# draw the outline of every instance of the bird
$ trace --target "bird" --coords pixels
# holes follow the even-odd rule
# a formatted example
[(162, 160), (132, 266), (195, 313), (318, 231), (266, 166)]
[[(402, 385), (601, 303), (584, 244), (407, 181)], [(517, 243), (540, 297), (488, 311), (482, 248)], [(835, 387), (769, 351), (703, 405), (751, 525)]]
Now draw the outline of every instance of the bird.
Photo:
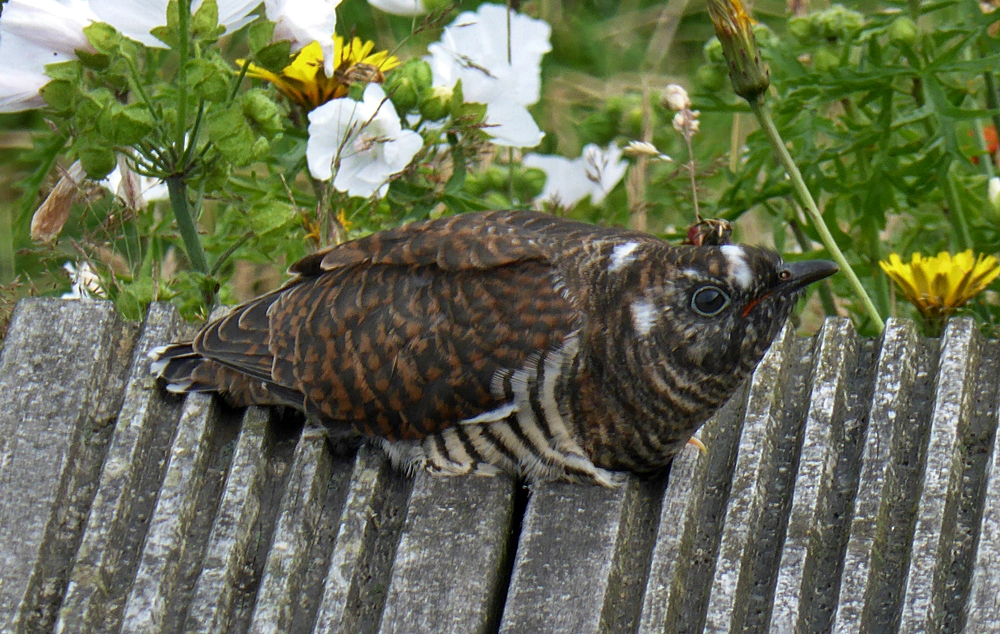
[(219, 392), (234, 406), (264, 405), (296, 408), (335, 437), (367, 439), (382, 446), (394, 465), (410, 473), (421, 468), (438, 475), (513, 473), (530, 481), (557, 480), (615, 486), (623, 472), (646, 473), (663, 470), (703, 423), (727, 401), (758, 364), (807, 286), (838, 271), (838, 266), (825, 260), (786, 261), (767, 248), (734, 244), (675, 245), (645, 233), (587, 223), (537, 211), (491, 211), (460, 214), (387, 229), (311, 254), (290, 267), (291, 279), (280, 288), (245, 303), (203, 327), (192, 340), (154, 349), (151, 369), (171, 392)]

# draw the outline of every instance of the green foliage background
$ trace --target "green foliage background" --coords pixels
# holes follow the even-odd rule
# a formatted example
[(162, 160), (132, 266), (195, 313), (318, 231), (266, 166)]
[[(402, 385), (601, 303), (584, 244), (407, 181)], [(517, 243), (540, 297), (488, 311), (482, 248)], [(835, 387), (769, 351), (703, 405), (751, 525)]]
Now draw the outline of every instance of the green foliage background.
[[(208, 276), (190, 270), (167, 202), (135, 215), (96, 187), (83, 193), (58, 243), (32, 244), (28, 231), (32, 214), (70, 160), (79, 157), (92, 175), (113, 168), (113, 148), (142, 142), (167, 145), (177, 130), (118, 97), (137, 81), (161, 87), (149, 97), (171, 122), (172, 86), (155, 82), (158, 72), (172, 78), (178, 62), (169, 50), (143, 57), (109, 33), (90, 33), (103, 58), (65, 67), (46, 95), (53, 109), (0, 116), (0, 282), (6, 307), (25, 294), (60, 294), (69, 288), (63, 262), (90, 259), (126, 316), (139, 317), (150, 300), (173, 300), (189, 318), (204, 316), (214, 301), (239, 302), (281, 283), (286, 265), (329, 242), (436, 215), (523, 205), (541, 189), (538, 175), (510, 163), (507, 151), (493, 152), (476, 125), (480, 112), (470, 105), (437, 135), (453, 147), (447, 162), (426, 155), (378, 201), (323, 195), (306, 170), (304, 115), (266, 84), (238, 83), (235, 58), (281, 56), (253, 27), (223, 39), (217, 47), (209, 25), (204, 27), (196, 64), (186, 66), (191, 102), (188, 123), (200, 111), (208, 158), (186, 180), (200, 206), (199, 224), (209, 266)], [(877, 263), (892, 252), (999, 251), (998, 214), (986, 198), (987, 181), (996, 168), (982, 141), (1000, 122), (993, 72), (1000, 67), (1000, 40), (989, 32), (1000, 12), (985, 13), (975, 0), (792, 5), (767, 0), (753, 6), (757, 36), (771, 70), (771, 103), (779, 128), (835, 236), (883, 316), (917, 314), (896, 297)], [(673, 114), (659, 105), (659, 93), (670, 82), (687, 86), (701, 115), (701, 130), (693, 142), (702, 215), (733, 220), (739, 241), (775, 246), (789, 258), (825, 256), (787, 180), (744, 102), (733, 94), (705, 6), (700, 2), (542, 0), (523, 3), (520, 10), (551, 23), (553, 51), (544, 58), (542, 98), (531, 110), (547, 136), (536, 152), (577, 156), (584, 145), (649, 139), (677, 161), (636, 166), (600, 207), (585, 202), (562, 213), (600, 223), (628, 225), (644, 214), (647, 230), (677, 241), (694, 218), (683, 137), (670, 126)], [(338, 10), (338, 33), (372, 40), (404, 61), (421, 57), (458, 10), (474, 9), (480, 2), (462, 2), (414, 35), (415, 20), (382, 14), (362, 0), (345, 0)], [(863, 332), (873, 333), (841, 275), (822, 286), (809, 314), (850, 314)], [(986, 293), (968, 308), (989, 329), (1000, 317), (995, 294)], [(346, 236), (335, 219), (347, 221)]]

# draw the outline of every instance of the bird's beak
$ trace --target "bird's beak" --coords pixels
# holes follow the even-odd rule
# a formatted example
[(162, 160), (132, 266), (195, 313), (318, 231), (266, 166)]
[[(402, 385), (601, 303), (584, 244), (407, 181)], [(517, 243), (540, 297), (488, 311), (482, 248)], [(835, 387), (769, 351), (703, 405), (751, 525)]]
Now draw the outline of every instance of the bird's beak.
[(839, 267), (833, 262), (822, 260), (809, 260), (787, 263), (778, 274), (782, 280), (782, 285), (787, 292), (793, 292), (803, 288), (809, 284), (823, 279), (839, 271)]

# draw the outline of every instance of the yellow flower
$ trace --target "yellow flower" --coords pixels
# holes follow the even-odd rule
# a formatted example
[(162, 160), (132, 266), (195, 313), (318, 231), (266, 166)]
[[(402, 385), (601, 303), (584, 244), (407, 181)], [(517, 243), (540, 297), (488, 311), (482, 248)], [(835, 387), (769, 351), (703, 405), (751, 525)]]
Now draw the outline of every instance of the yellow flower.
[(985, 289), (1000, 273), (1000, 261), (995, 257), (982, 254), (975, 258), (971, 249), (952, 256), (946, 251), (932, 257), (925, 257), (918, 253), (913, 254), (910, 264), (905, 264), (897, 254), (891, 254), (888, 261), (880, 261), (880, 266), (899, 287), (902, 292), (920, 311), (925, 318), (937, 320), (948, 315)]
[(356, 36), (346, 47), (342, 36), (335, 36), (335, 68), (333, 77), (326, 77), (322, 50), (319, 42), (313, 42), (302, 49), (280, 73), (275, 73), (250, 63), (247, 72), (248, 76), (267, 80), (274, 84), (277, 89), (289, 99), (311, 110), (333, 99), (346, 96), (351, 85), (358, 83), (382, 83), (385, 79), (383, 73), (399, 65), (400, 60), (386, 51), (372, 52), (375, 46), (373, 42), (364, 42)]

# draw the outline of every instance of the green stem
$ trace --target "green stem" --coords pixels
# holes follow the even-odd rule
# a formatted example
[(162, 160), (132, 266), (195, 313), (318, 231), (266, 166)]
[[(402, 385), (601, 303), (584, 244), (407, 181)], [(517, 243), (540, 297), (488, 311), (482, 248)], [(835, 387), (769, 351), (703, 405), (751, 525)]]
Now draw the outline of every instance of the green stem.
[(997, 87), (994, 75), (990, 70), (983, 73), (986, 102), (987, 107), (994, 112), (991, 116), (991, 120), (995, 130), (1000, 134), (1000, 114), (995, 112), (1000, 109), (1000, 102), (997, 95)]
[(963, 251), (972, 248), (973, 243), (964, 210), (960, 200), (957, 194), (957, 188), (950, 165), (943, 180), (943, 186), (944, 192), (949, 208), (949, 217), (953, 223), (957, 242), (957, 251)]
[(177, 156), (184, 156), (185, 139), (187, 128), (186, 122), (187, 118), (187, 96), (186, 65), (188, 61), (190, 52), (189, 32), (191, 0), (181, 0), (177, 3), (178, 9), (178, 49), (179, 57), (177, 77), (177, 91), (178, 99), (175, 135), (175, 143)]
[(214, 276), (218, 273), (231, 256), (242, 246), (252, 238), (253, 238), (255, 234), (252, 230), (248, 230), (232, 245), (219, 257), (210, 274)]
[(835, 242), (832, 235), (824, 222), (813, 197), (806, 186), (803, 178), (787, 149), (776, 127), (765, 102), (761, 98), (750, 102), (750, 106), (774, 150), (778, 155), (822, 242), (847, 278), (863, 305), (865, 311), (880, 334), (884, 328), (884, 322), (856, 274)]
[[(835, 316), (839, 314), (836, 306), (835, 300), (829, 285), (829, 280), (823, 280), (817, 285), (822, 306), (826, 315), (831, 316)], [(812, 250), (812, 244), (808, 237), (802, 229), (799, 222), (793, 218), (789, 224), (796, 239), (803, 253), (807, 253)]]
[(14, 279), (15, 273), (15, 255), (13, 243), (12, 219), (13, 211), (12, 206), (0, 204), (0, 284), (8, 284)]
[(191, 213), (187, 197), (187, 188), (181, 175), (173, 175), (166, 179), (169, 194), (175, 218), (189, 259), (195, 270), (208, 276), (210, 272), (204, 250), (197, 232), (195, 221)]

